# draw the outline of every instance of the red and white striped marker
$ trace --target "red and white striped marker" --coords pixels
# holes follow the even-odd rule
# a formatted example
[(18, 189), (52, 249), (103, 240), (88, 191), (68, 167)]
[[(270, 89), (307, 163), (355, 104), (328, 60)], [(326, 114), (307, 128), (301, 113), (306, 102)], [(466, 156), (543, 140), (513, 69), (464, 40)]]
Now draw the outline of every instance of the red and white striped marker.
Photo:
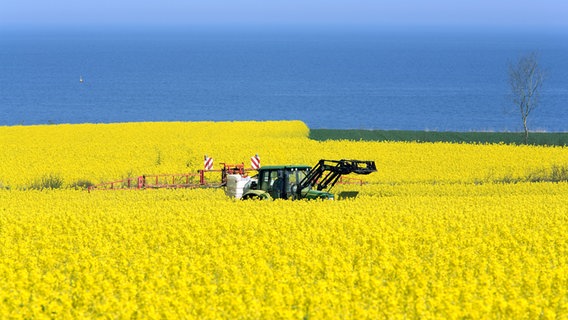
[(260, 168), (260, 158), (257, 153), (255, 156), (251, 157), (251, 167), (256, 170)]
[(206, 155), (205, 154), (204, 161), (204, 170), (209, 171), (207, 170), (212, 170), (213, 166), (213, 158), (211, 158)]

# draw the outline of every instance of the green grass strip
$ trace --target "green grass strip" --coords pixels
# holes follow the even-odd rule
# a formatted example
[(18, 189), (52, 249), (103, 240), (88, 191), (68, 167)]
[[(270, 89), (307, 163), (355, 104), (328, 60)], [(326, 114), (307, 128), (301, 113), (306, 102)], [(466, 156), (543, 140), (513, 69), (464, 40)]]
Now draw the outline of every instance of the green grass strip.
[[(454, 132), (420, 131), (388, 130), (346, 130), (324, 129), (311, 129), (309, 137), (311, 139), (321, 141), (329, 140), (378, 141), (404, 141), (427, 142), (479, 143), (484, 143), (524, 144), (524, 136), (522, 132)], [(562, 146), (568, 145), (568, 132), (556, 133), (552, 133), (535, 132), (529, 134), (528, 144), (535, 145)]]

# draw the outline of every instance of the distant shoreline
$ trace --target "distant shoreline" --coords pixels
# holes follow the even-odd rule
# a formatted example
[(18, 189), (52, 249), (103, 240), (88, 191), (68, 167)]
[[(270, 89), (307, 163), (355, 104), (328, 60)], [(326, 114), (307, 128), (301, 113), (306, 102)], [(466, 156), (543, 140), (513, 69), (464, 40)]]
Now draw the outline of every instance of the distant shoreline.
[[(522, 132), (452, 132), (430, 131), (390, 130), (322, 129), (310, 129), (309, 138), (317, 141), (333, 140), (378, 141), (403, 141), (426, 142), (478, 143), (491, 143), (524, 144), (524, 137)], [(530, 132), (529, 135), (528, 143), (532, 145), (563, 146), (568, 146), (568, 132)]]

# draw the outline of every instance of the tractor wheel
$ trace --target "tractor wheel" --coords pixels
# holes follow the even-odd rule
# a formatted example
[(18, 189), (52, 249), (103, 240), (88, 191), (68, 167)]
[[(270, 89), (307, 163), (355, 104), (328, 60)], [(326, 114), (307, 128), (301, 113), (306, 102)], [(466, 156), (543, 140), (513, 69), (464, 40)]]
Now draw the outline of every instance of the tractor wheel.
[(247, 194), (242, 197), (241, 200), (266, 200), (268, 199), (265, 195), (251, 194)]

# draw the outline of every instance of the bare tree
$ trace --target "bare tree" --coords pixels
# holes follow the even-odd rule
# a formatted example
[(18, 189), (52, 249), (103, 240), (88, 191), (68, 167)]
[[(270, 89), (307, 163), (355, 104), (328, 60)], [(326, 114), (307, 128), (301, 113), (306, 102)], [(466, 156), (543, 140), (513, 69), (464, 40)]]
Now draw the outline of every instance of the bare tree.
[(539, 64), (538, 59), (538, 55), (534, 52), (521, 57), (515, 64), (509, 64), (509, 79), (511, 87), (512, 98), (513, 102), (520, 112), (521, 118), (523, 123), (525, 144), (528, 143), (528, 136), (529, 132), (527, 120), (532, 111), (537, 108), (539, 101), (539, 96), (544, 78), (544, 73)]

